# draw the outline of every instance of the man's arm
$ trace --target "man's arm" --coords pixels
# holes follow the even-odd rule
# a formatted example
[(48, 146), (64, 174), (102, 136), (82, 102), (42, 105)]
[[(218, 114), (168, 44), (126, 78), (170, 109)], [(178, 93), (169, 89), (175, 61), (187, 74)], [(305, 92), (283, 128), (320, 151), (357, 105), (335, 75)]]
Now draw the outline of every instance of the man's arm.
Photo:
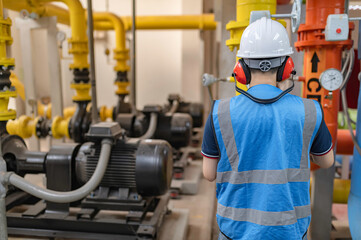
[(334, 163), (334, 154), (331, 135), (328, 129), (324, 120), (322, 118), (322, 121), (318, 132), (315, 138), (311, 147), (310, 155), (313, 162), (322, 168), (327, 168), (331, 167)]
[(334, 151), (332, 150), (330, 151), (324, 155), (319, 156), (311, 154), (311, 158), (313, 162), (322, 168), (327, 168), (331, 167), (334, 163)]
[(202, 145), (202, 149), (201, 153), (203, 156), (203, 174), (206, 179), (210, 181), (214, 181), (216, 179), (217, 167), (219, 156), (218, 146), (214, 134), (212, 126), (212, 115), (210, 114), (206, 122), (204, 129), (204, 133)]
[(203, 157), (203, 174), (205, 178), (211, 182), (215, 180), (216, 179), (217, 169), (218, 160), (216, 159), (211, 158)]

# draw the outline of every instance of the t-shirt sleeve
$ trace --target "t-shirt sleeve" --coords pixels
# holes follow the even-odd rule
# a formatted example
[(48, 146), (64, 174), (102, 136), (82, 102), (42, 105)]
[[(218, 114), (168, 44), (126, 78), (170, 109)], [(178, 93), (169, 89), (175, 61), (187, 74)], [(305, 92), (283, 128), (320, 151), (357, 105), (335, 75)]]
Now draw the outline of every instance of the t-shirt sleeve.
[(311, 149), (310, 153), (314, 155), (321, 156), (327, 154), (332, 148), (332, 138), (330, 133), (328, 129), (324, 120), (323, 118), (321, 124), (321, 125), (311, 147)]
[(212, 123), (212, 114), (210, 114), (206, 122), (204, 130), (204, 134), (203, 139), (201, 153), (202, 155), (208, 158), (218, 159), (219, 157), (219, 152), (218, 147), (214, 134)]

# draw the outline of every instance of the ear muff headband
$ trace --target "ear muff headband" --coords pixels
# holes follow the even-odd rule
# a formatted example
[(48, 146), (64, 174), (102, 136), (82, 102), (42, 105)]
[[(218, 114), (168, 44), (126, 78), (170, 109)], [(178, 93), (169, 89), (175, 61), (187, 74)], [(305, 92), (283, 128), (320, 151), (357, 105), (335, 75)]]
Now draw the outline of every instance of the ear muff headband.
[(279, 68), (277, 72), (277, 76), (276, 80), (279, 82), (288, 79), (293, 72), (294, 70), (294, 65), (293, 61), (291, 57), (287, 56), (285, 60)]

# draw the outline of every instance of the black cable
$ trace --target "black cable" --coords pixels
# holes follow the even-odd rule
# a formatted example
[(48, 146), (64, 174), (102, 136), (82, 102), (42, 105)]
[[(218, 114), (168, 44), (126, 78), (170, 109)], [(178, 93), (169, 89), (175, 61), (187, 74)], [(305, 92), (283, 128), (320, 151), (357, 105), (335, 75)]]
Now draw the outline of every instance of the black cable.
[(281, 98), (285, 95), (293, 90), (294, 86), (294, 82), (292, 80), (292, 86), (287, 89), (275, 97), (273, 98), (268, 99), (264, 99), (258, 98), (253, 96), (247, 92), (241, 89), (236, 85), (236, 91), (239, 93), (243, 94), (253, 101), (258, 103), (267, 104), (275, 102)]

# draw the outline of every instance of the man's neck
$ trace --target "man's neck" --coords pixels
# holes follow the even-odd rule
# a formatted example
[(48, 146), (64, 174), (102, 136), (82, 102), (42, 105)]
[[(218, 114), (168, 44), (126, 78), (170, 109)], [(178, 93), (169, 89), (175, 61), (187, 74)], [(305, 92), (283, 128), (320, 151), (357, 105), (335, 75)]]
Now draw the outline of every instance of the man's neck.
[(256, 85), (262, 84), (266, 84), (274, 86), (276, 86), (276, 74), (260, 73), (252, 73), (251, 78), (250, 87), (252, 87)]

